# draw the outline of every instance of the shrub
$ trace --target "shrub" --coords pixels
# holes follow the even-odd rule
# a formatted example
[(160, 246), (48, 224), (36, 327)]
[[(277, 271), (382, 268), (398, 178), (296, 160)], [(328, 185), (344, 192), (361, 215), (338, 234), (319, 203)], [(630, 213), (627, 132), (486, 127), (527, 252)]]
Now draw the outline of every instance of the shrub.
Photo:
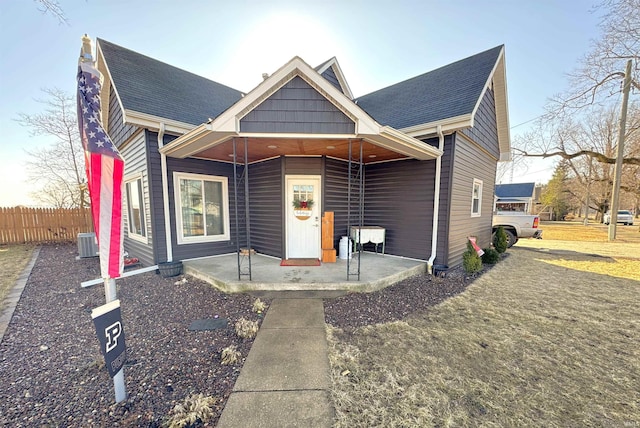
[(244, 318), (240, 318), (235, 325), (235, 330), (237, 335), (241, 338), (247, 339), (254, 338), (258, 331), (258, 321), (250, 321)]
[(482, 269), (482, 261), (480, 257), (475, 250), (471, 244), (472, 243), (467, 243), (467, 249), (463, 255), (463, 265), (465, 272), (470, 274), (478, 272)]
[(242, 353), (238, 351), (236, 345), (230, 345), (222, 350), (221, 355), (221, 365), (228, 365), (237, 363)]
[(163, 425), (169, 428), (182, 428), (188, 426), (192, 426), (197, 423), (205, 423), (212, 418), (214, 414), (212, 408), (217, 401), (215, 397), (205, 396), (202, 394), (188, 396), (182, 403), (178, 403), (171, 411), (168, 419)]
[(508, 242), (506, 233), (503, 227), (499, 226), (496, 231), (493, 237), (493, 244), (495, 249), (499, 254), (503, 253), (507, 250), (507, 246)]
[(257, 298), (254, 302), (252, 306), (252, 309), (254, 313), (261, 314), (266, 308), (266, 303)]
[(500, 254), (496, 249), (492, 248), (487, 248), (483, 249), (484, 253), (481, 257), (482, 262), (488, 264), (495, 264), (499, 261), (500, 257)]

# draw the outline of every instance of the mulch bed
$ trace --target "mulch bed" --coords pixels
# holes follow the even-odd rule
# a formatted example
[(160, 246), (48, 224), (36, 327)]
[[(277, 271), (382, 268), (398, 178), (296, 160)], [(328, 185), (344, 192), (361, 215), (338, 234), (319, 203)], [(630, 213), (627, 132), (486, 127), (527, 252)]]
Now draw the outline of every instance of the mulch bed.
[[(17, 427), (46, 426), (82, 427), (93, 426), (125, 426), (154, 427), (160, 425), (173, 407), (190, 395), (199, 393), (216, 397), (215, 416), (206, 426), (215, 426), (253, 341), (238, 338), (232, 328), (239, 318), (262, 321), (251, 309), (254, 299), (248, 296), (223, 294), (204, 282), (188, 277), (186, 283), (179, 281), (182, 277), (164, 278), (152, 272), (117, 280), (128, 354), (124, 377), (129, 398), (121, 404), (114, 404), (113, 383), (106, 370), (91, 318), (91, 310), (105, 303), (103, 284), (83, 289), (80, 282), (99, 277), (99, 262), (96, 258), (76, 260), (77, 245), (69, 244), (43, 247), (0, 347), (0, 425)], [(194, 320), (217, 317), (229, 320), (228, 328), (206, 331), (190, 331), (189, 327)], [(220, 365), (221, 349), (236, 344), (243, 357), (236, 365)]]
[[(461, 266), (448, 271), (445, 276), (434, 276), (425, 274), (411, 277), (391, 286), (372, 293), (355, 293), (334, 299), (325, 301), (325, 321), (335, 327), (343, 329), (345, 333), (350, 333), (357, 327), (400, 320), (404, 319), (415, 313), (425, 312), (431, 307), (443, 301), (464, 291), (470, 283), (494, 266), (485, 264), (480, 272), (473, 274), (466, 274)], [(504, 258), (509, 255), (505, 252), (500, 258)]]
[[(99, 277), (99, 262), (97, 258), (76, 260), (76, 244), (43, 246), (0, 348), (0, 425), (17, 427), (44, 426), (84, 427), (91, 426), (159, 427), (173, 407), (190, 395), (199, 393), (217, 398), (213, 417), (207, 424), (195, 426), (215, 426), (253, 341), (238, 338), (232, 327), (240, 317), (261, 322), (262, 318), (251, 311), (254, 297), (224, 294), (191, 277), (164, 278), (152, 272), (117, 280), (128, 354), (124, 377), (129, 398), (123, 403), (114, 404), (113, 384), (104, 365), (91, 318), (91, 310), (105, 303), (104, 286), (98, 285), (84, 289), (79, 286), (82, 281)], [(446, 278), (421, 274), (374, 293), (352, 294), (325, 301), (325, 321), (347, 333), (361, 326), (404, 319), (461, 292), (483, 272), (467, 276), (460, 268), (447, 273)], [(194, 320), (217, 318), (229, 320), (227, 328), (216, 330), (188, 330)], [(235, 344), (243, 357), (236, 365), (223, 366), (220, 362), (221, 349)]]

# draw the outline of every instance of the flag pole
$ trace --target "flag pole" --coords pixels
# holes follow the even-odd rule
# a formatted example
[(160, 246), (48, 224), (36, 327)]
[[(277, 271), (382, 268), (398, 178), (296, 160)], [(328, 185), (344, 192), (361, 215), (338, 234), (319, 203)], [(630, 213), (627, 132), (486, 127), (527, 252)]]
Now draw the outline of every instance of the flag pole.
[[(101, 269), (104, 277), (105, 293), (105, 299), (107, 304), (113, 301), (117, 300), (117, 289), (115, 279), (108, 274), (105, 275), (105, 261), (103, 260), (104, 254), (100, 250), (101, 264)], [(124, 380), (124, 365), (113, 377), (116, 404), (123, 401), (127, 398), (126, 386)], [(91, 40), (86, 33), (82, 38), (82, 46), (79, 63), (86, 63), (95, 68), (95, 63), (93, 59)], [(92, 195), (91, 199), (92, 203), (92, 211), (94, 214), (94, 227), (98, 224), (95, 220), (94, 204), (94, 199)], [(98, 239), (98, 246), (106, 244), (102, 239)], [(85, 157), (86, 155), (86, 142), (83, 137), (83, 145), (85, 148)], [(120, 251), (120, 258), (119, 263), (122, 264), (122, 251)], [(92, 183), (91, 179), (88, 175), (88, 183)], [(80, 129), (81, 137), (83, 134), (83, 129)], [(100, 224), (99, 229), (102, 229), (103, 225)], [(89, 189), (91, 194), (91, 185)], [(121, 242), (117, 245), (121, 246)]]
[[(113, 378), (114, 389), (115, 393), (115, 402), (119, 403), (127, 398), (126, 386), (124, 380), (124, 365), (115, 375)], [(105, 291), (106, 303), (117, 300), (117, 293), (116, 282), (114, 278), (107, 277), (105, 280)]]

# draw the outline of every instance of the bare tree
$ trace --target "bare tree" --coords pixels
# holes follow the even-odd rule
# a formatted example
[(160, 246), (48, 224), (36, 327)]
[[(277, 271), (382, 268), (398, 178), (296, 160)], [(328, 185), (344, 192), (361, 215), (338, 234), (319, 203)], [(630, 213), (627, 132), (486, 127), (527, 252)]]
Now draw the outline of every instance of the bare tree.
[[(571, 184), (567, 186), (568, 191), (585, 203), (588, 187), (590, 194), (590, 207), (601, 213), (606, 211), (610, 202), (617, 148), (618, 118), (617, 106), (611, 105), (607, 107), (586, 109), (579, 115), (558, 117), (551, 121), (540, 121), (533, 130), (516, 138), (514, 142), (514, 151), (522, 156), (547, 158), (556, 157), (562, 159), (569, 173), (567, 177)], [(635, 103), (630, 106), (627, 118), (626, 140), (622, 174), (622, 188), (626, 206), (637, 206), (632, 200), (640, 200), (640, 187), (637, 182), (640, 171), (640, 106)]]
[(43, 13), (49, 13), (55, 17), (59, 22), (60, 24), (64, 24), (69, 25), (68, 21), (64, 12), (58, 1), (54, 0), (34, 0), (38, 5), (38, 9)]
[(30, 128), (31, 135), (43, 135), (55, 138), (50, 146), (26, 152), (30, 157), (27, 166), (30, 180), (37, 184), (41, 185), (41, 189), (32, 196), (46, 205), (62, 208), (82, 207), (88, 205), (85, 178), (83, 152), (78, 130), (75, 100), (72, 96), (59, 89), (42, 89), (49, 98), (38, 101), (46, 106), (43, 112), (35, 114), (19, 114), (18, 122)]
[(562, 94), (556, 96), (547, 107), (553, 116), (560, 114), (570, 114), (573, 110), (596, 104), (605, 104), (620, 93), (626, 63), (630, 58), (634, 63), (631, 79), (631, 86), (640, 91), (640, 0), (604, 0), (594, 8), (594, 13), (603, 13), (599, 25), (601, 32), (601, 37), (593, 41), (591, 49), (580, 61), (577, 67), (569, 76), (570, 81), (569, 90)]

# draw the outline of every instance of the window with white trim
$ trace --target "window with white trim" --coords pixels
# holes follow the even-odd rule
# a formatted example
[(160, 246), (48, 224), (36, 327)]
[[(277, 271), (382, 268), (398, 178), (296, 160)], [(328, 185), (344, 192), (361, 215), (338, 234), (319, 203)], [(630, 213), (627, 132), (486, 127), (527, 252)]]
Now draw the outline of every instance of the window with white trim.
[(177, 235), (178, 244), (221, 241), (230, 239), (228, 196), (228, 177), (211, 176), (199, 174), (181, 173), (175, 172), (174, 177), (174, 189), (176, 205)]
[(141, 174), (132, 179), (125, 180), (127, 208), (128, 237), (140, 239), (146, 241), (146, 220), (142, 176)]
[(482, 192), (483, 183), (482, 180), (474, 179), (473, 182), (472, 194), (471, 209), (471, 217), (477, 217), (481, 216)]

